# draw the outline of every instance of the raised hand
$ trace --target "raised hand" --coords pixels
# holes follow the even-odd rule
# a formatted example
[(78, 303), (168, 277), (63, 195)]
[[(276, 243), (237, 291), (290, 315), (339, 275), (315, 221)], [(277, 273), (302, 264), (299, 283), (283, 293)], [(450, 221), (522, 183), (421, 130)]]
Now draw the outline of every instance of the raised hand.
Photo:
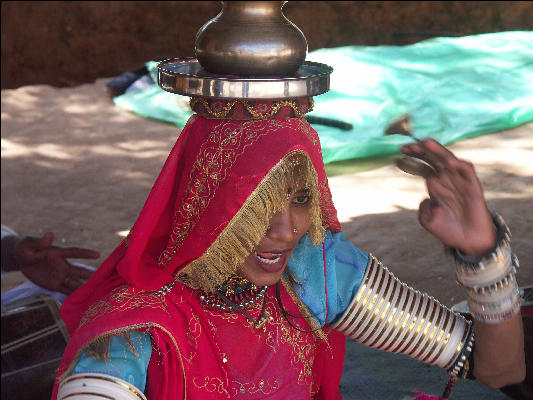
[(492, 250), (496, 242), (496, 236), (491, 217), (484, 198), (482, 187), (471, 163), (459, 159), (451, 152), (433, 139), (427, 139), (417, 143), (403, 146), (401, 150), (404, 154), (425, 160), (432, 165), (436, 172), (425, 176), (429, 197), (421, 202), (419, 209), (419, 220), (422, 226), (446, 245), (458, 249), (466, 255), (475, 256), (486, 254)]
[(48, 232), (41, 238), (30, 237), (28, 236), (18, 242), (15, 248), (15, 257), (20, 269), (27, 278), (34, 283), (39, 286), (52, 291), (57, 291), (68, 295), (80, 286), (86, 280), (92, 275), (92, 271), (79, 267), (74, 266), (67, 261), (67, 258), (74, 258), (95, 259), (99, 257), (99, 253), (95, 251), (76, 247), (62, 248), (52, 245), (54, 238), (53, 233)]

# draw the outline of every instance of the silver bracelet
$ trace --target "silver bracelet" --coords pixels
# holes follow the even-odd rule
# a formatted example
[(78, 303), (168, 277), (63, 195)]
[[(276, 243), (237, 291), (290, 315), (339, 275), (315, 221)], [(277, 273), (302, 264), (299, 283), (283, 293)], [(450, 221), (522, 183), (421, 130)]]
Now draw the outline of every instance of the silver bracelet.
[(390, 352), (404, 354), (431, 365), (436, 365), (456, 374), (463, 367), (459, 363), (464, 362), (472, 348), (474, 340), (470, 322), (460, 315), (453, 312), (433, 298), (414, 289), (401, 282), (384, 266), (371, 255), (362, 285), (341, 317), (331, 327), (360, 343), (373, 348)]
[(146, 397), (142, 391), (130, 383), (116, 377), (107, 374), (87, 372), (73, 375), (62, 381), (59, 387), (57, 398), (59, 400), (113, 399), (120, 400), (146, 400)]
[(470, 311), (476, 320), (488, 323), (499, 323), (509, 319), (520, 311), (520, 299), (515, 275), (519, 267), (518, 258), (511, 251), (510, 239), (511, 235), (509, 229), (499, 214), (493, 212), (491, 213), (497, 236), (497, 244), (491, 252), (481, 257), (469, 257), (462, 254), (457, 249), (447, 248), (448, 252), (452, 254), (455, 260), (457, 281), (467, 289), (467, 298)]
[(472, 325), (469, 325), (469, 331), (467, 339), (459, 355), (451, 367), (448, 368), (448, 374), (453, 377), (458, 376), (461, 371), (465, 368), (466, 362), (470, 356), (473, 351), (475, 342), (474, 337), (474, 333)]
[(517, 283), (514, 274), (511, 274), (506, 280), (505, 284), (493, 290), (481, 291), (468, 290), (467, 299), (471, 315), (477, 320), (486, 323), (498, 323), (509, 319), (520, 311), (521, 300)]

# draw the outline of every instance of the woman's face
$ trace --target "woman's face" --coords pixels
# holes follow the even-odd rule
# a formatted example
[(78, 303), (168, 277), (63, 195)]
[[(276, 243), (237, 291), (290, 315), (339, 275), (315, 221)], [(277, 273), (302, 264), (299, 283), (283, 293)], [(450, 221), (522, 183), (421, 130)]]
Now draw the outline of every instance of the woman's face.
[(244, 277), (257, 286), (271, 286), (280, 280), (287, 263), (300, 239), (309, 229), (311, 225), (311, 197), (309, 189), (301, 189), (293, 193), (289, 191), (287, 203), (283, 209), (272, 217), (269, 222), (269, 228), (266, 234), (256, 247), (254, 251), (245, 259), (243, 264), (238, 269), (238, 274)]

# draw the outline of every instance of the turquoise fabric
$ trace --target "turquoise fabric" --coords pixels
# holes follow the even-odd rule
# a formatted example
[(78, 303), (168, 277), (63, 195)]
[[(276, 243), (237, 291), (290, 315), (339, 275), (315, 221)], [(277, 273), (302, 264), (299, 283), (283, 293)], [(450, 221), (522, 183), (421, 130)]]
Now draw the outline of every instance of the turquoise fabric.
[[(314, 111), (309, 115), (338, 119), (353, 124), (353, 130), (347, 131), (316, 124), (312, 126), (319, 132), (325, 164), (335, 161), (397, 153), (402, 145), (412, 140), (400, 135), (383, 136), (387, 126), (400, 116), (410, 112), (413, 134), (418, 138), (432, 137), (445, 144), (514, 127), (533, 120), (533, 31), (514, 31), (453, 38), (434, 38), (406, 46), (350, 46), (318, 50), (308, 53), (307, 60), (325, 63), (335, 68), (331, 78), (331, 91), (316, 97)], [(157, 86), (114, 97), (115, 104), (143, 116), (169, 122), (183, 128), (192, 112), (188, 106), (188, 98), (165, 92)], [(156, 63), (150, 62), (146, 64), (157, 82)]]
[(139, 356), (132, 353), (124, 335), (112, 337), (110, 346), (109, 361), (106, 362), (101, 360), (92, 358), (83, 353), (72, 374), (88, 372), (103, 373), (125, 380), (144, 392), (146, 384), (147, 370), (151, 355), (152, 350), (150, 334), (145, 332), (133, 331), (130, 334), (131, 341)]
[(410, 138), (398, 135), (383, 136), (390, 122), (407, 113), (411, 114), (412, 135), (419, 138), (431, 137), (445, 144), (514, 127), (533, 120), (533, 32), (505, 32), (456, 38), (434, 38), (408, 46), (382, 46), (370, 47), (350, 46), (331, 49), (321, 49), (309, 54), (307, 60), (331, 64), (335, 69), (331, 79), (331, 91), (317, 97), (312, 115), (341, 119), (355, 126), (350, 132), (322, 126), (315, 126), (319, 133), (325, 162), (395, 153), (401, 145), (412, 142)]
[(369, 254), (360, 250), (347, 240), (342, 232), (332, 235), (330, 231), (327, 231), (324, 243), (326, 268), (324, 272), (324, 258), (323, 245), (314, 246), (309, 235), (304, 235), (289, 260), (287, 268), (299, 283), (295, 285), (295, 291), (309, 309), (313, 316), (321, 326), (335, 322), (346, 309), (357, 292), (362, 282), (369, 260)]

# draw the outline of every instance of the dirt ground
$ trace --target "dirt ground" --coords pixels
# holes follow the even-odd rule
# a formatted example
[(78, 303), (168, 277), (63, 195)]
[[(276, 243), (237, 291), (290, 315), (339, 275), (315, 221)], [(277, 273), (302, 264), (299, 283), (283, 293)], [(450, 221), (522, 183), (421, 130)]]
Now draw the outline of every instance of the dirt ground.
[[(41, 235), (47, 231), (54, 231), (59, 245), (78, 245), (98, 250), (102, 255), (99, 261), (87, 263), (96, 267), (121, 240), (135, 220), (163, 163), (177, 136), (178, 129), (172, 125), (142, 118), (114, 106), (105, 89), (106, 79), (99, 79), (93, 84), (60, 89), (42, 84), (1, 91), (1, 221), (24, 235)], [(406, 175), (391, 165), (392, 157), (339, 163), (327, 167), (334, 199), (347, 236), (359, 246), (380, 258), (398, 277), (419, 289), (430, 293), (448, 306), (464, 299), (464, 291), (455, 284), (450, 261), (444, 254), (442, 247), (417, 224), (416, 210), (424, 194), (424, 184), (417, 178)], [(473, 160), (486, 191), (486, 197), (491, 207), (503, 214), (513, 233), (513, 245), (522, 265), (518, 278), (520, 285), (533, 285), (533, 217), (530, 213), (533, 205), (533, 123), (515, 129), (464, 141), (450, 146), (460, 157)], [(24, 281), (18, 272), (2, 280), (2, 292)]]

